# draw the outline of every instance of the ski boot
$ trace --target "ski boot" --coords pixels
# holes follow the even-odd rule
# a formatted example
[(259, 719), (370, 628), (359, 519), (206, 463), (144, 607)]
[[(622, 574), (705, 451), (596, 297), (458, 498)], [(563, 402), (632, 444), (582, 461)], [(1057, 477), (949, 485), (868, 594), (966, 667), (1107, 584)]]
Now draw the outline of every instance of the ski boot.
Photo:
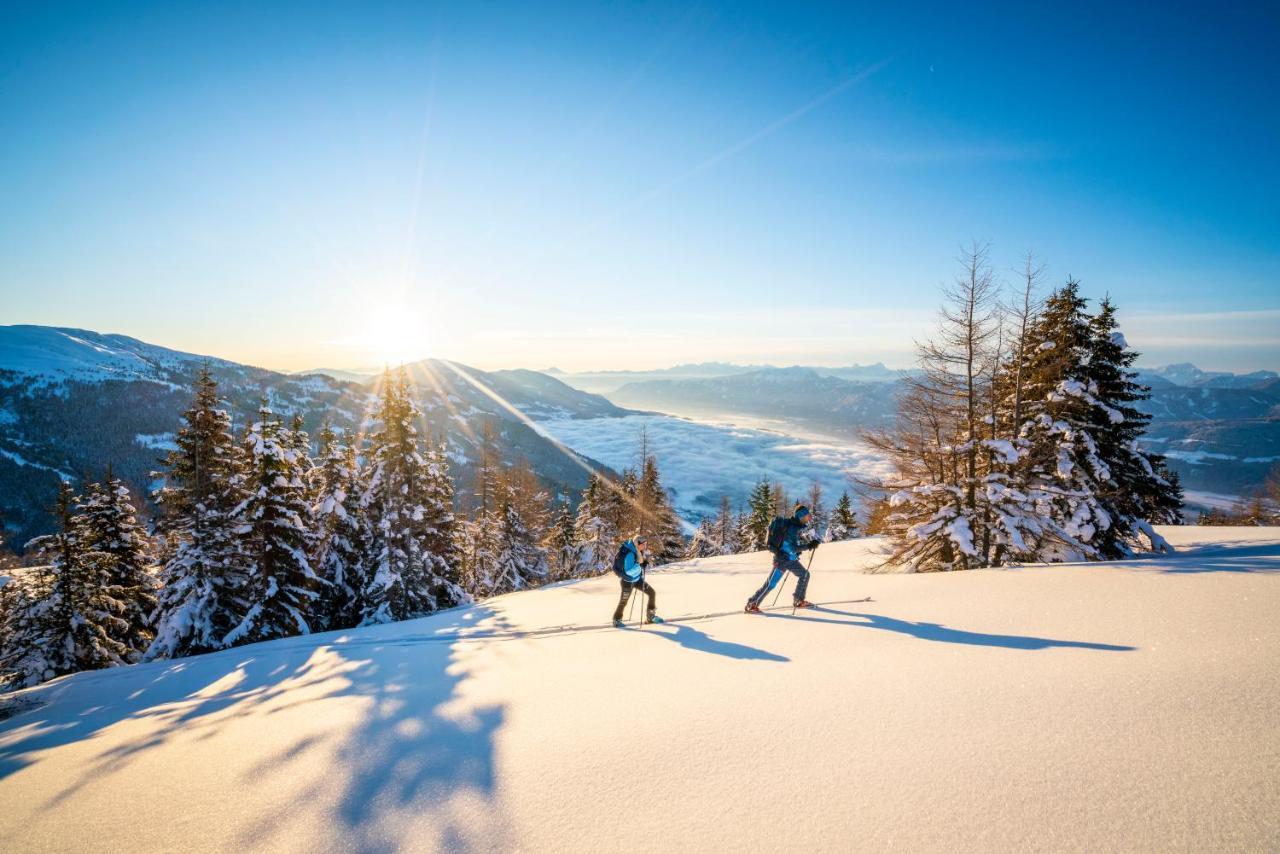
[(646, 624), (661, 624), (665, 623), (665, 620), (659, 616), (655, 614), (648, 614), (645, 620)]
[(762, 613), (759, 605), (755, 602), (749, 601), (744, 608), (744, 612), (750, 614), (757, 614)]
[(613, 620), (613, 625), (615, 628), (622, 629), (626, 628), (625, 622), (620, 619)]
[(803, 599), (793, 601), (793, 607), (797, 609), (804, 608), (814, 608), (815, 606), (813, 603)]

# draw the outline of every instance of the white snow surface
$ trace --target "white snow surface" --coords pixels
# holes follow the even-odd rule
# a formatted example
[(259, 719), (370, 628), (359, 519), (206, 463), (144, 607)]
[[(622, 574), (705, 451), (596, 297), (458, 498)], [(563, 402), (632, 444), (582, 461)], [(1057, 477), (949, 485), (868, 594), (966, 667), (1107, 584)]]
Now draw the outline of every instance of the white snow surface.
[(5, 850), (276, 851), (1144, 851), (1277, 850), (1280, 838), (1280, 529), (1190, 528), (1161, 528), (1179, 553), (1118, 564), (1063, 565), (919, 575), (865, 575), (883, 545), (874, 538), (821, 546), (813, 566), (812, 612), (744, 615), (741, 604), (767, 571), (764, 553), (691, 562), (651, 573), (667, 625), (621, 630), (605, 627), (618, 590), (613, 576), (514, 594), (415, 621), (269, 642), (204, 656), (79, 674), (7, 697), (11, 718), (0, 722), (0, 828)]

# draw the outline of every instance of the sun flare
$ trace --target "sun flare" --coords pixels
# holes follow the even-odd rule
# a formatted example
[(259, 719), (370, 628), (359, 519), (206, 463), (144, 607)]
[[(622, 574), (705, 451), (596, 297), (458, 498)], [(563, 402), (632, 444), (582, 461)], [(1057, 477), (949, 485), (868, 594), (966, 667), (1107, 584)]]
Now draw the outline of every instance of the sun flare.
[(403, 305), (383, 305), (367, 313), (357, 342), (359, 348), (370, 362), (384, 366), (395, 366), (423, 358), (428, 350), (428, 337), (426, 325), (418, 313)]

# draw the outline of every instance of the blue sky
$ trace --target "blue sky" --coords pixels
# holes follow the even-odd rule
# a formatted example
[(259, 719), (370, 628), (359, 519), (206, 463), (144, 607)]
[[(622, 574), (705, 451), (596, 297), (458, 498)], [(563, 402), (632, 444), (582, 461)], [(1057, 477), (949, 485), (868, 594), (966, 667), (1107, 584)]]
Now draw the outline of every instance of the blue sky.
[(0, 321), (80, 326), (278, 368), (357, 365), (432, 354), (488, 367), (638, 368), (709, 359), (781, 363), (910, 362), (911, 339), (927, 334), (940, 286), (954, 276), (960, 244), (985, 239), (1005, 277), (1029, 248), (1045, 262), (1050, 284), (1074, 274), (1089, 295), (1115, 297), (1129, 338), (1149, 364), (1188, 360), (1216, 369), (1280, 368), (1280, 57), (1280, 13), (1274, 4), (985, 6), (650, 3), (639, 4), (99, 3), (81, 5), (5, 3), (0, 20)]

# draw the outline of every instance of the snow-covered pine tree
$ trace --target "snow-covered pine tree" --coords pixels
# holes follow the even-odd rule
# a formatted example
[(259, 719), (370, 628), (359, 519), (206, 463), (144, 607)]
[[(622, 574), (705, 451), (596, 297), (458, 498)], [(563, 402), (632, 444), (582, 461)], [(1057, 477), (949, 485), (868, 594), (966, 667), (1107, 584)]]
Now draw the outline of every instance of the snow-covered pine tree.
[(580, 556), (579, 566), (573, 575), (580, 577), (597, 575), (609, 570), (620, 541), (619, 531), (611, 520), (613, 514), (609, 511), (619, 502), (614, 487), (606, 481), (602, 475), (592, 473), (577, 510), (574, 536)]
[(1086, 368), (1087, 386), (1094, 398), (1092, 431), (1101, 457), (1111, 472), (1111, 482), (1103, 484), (1099, 497), (1111, 520), (1111, 526), (1100, 533), (1096, 544), (1103, 557), (1116, 558), (1128, 555), (1145, 540), (1151, 548), (1164, 551), (1170, 548), (1161, 536), (1153, 530), (1152, 524), (1178, 524), (1183, 496), (1177, 477), (1167, 469), (1163, 456), (1141, 450), (1138, 444), (1151, 418), (1134, 405), (1150, 398), (1150, 389), (1138, 383), (1136, 375), (1131, 369), (1139, 354), (1130, 349), (1118, 326), (1115, 304), (1105, 297), (1089, 322), (1090, 354)]
[(139, 661), (155, 638), (150, 619), (157, 605), (156, 596), (159, 586), (152, 541), (138, 520), (128, 489), (108, 466), (104, 482), (89, 484), (81, 503), (82, 532), (87, 560), (100, 564), (105, 575), (106, 593), (114, 603), (114, 614), (122, 623), (108, 625), (108, 633), (130, 650), (127, 659), (131, 662)]
[(360, 598), (367, 582), (364, 573), (368, 544), (360, 506), (361, 476), (355, 452), (327, 422), (319, 432), (320, 460), (311, 473), (312, 516), (316, 534), (311, 562), (320, 581), (317, 609), (318, 625), (328, 629), (350, 628), (358, 625), (362, 614)]
[(540, 496), (542, 490), (534, 478), (523, 478), (508, 472), (495, 477), (492, 482), (491, 507), (466, 526), (467, 534), (465, 587), (475, 598), (486, 598), (540, 585), (546, 582), (549, 572), (546, 551), (539, 545), (537, 533), (531, 529), (521, 511), (522, 507), (538, 507), (541, 503), (522, 493), (526, 490), (536, 490)]
[(715, 519), (708, 517), (703, 517), (700, 521), (685, 550), (684, 557), (687, 560), (718, 556), (722, 554), (717, 538)]
[(498, 528), (500, 550), (497, 556), (497, 583), (493, 595), (538, 586), (547, 582), (549, 571), (546, 551), (540, 546), (537, 532), (530, 527), (521, 511), (521, 505), (528, 505), (527, 496), (522, 496), (521, 492), (528, 484), (522, 485), (519, 480), (508, 478), (504, 484), (499, 507), (500, 523)]
[(1024, 548), (1016, 549), (1031, 559), (1047, 561), (1093, 559), (1102, 556), (1099, 547), (1113, 521), (1100, 497), (1112, 482), (1112, 471), (1102, 456), (1094, 433), (1100, 417), (1124, 417), (1117, 411), (1103, 412), (1088, 370), (1094, 343), (1085, 301), (1073, 279), (1050, 295), (1028, 333), (1021, 372), (1024, 384), (1023, 422), (1018, 430), (1019, 458), (1015, 471), (1018, 486), (1041, 523), (1041, 528), (1025, 538)]
[(454, 511), (455, 488), (450, 469), (446, 443), (443, 439), (426, 449), (424, 456), (426, 467), (423, 485), (423, 515), (420, 521), (422, 541), (425, 553), (429, 556), (427, 568), (428, 594), (438, 610), (471, 601), (463, 589), (456, 533), (457, 522)]
[(775, 514), (775, 494), (767, 480), (761, 480), (753, 488), (748, 498), (748, 510), (746, 524), (743, 529), (744, 549), (750, 551), (757, 551), (765, 548), (769, 526)]
[(235, 513), (244, 495), (244, 480), (228, 414), (221, 408), (217, 385), (206, 367), (197, 377), (194, 401), (185, 414), (175, 440), (177, 448), (168, 454), (163, 486), (154, 494), (162, 512), (157, 528), (164, 539), (161, 585), (154, 619), (155, 639), (145, 655), (147, 659), (178, 657), (222, 648), (224, 636), (239, 624), (248, 606), (243, 597), (246, 584)]
[(264, 401), (258, 412), (258, 420), (250, 426), (244, 452), (247, 475), (247, 495), (238, 511), (247, 578), (245, 593), (249, 606), (242, 620), (225, 636), (224, 643), (229, 646), (309, 633), (316, 608), (318, 580), (308, 556), (312, 528), (303, 475), (306, 466), (294, 438)]
[[(310, 475), (315, 463), (312, 457), (312, 448), (310, 436), (306, 430), (303, 416), (299, 413), (295, 413), (290, 420), (290, 425), (288, 429), (281, 428), (281, 436), (287, 447), (295, 453), (303, 480), (304, 486), (309, 488), (311, 483)], [(313, 496), (308, 494), (307, 498), (309, 503)]]
[(542, 542), (542, 546), (548, 555), (549, 581), (559, 581), (575, 577), (581, 562), (581, 550), (578, 544), (575, 532), (576, 515), (567, 501), (562, 501), (557, 506)]
[(714, 534), (721, 554), (726, 555), (738, 554), (743, 551), (738, 517), (733, 511), (729, 496), (722, 494), (718, 514), (714, 523)]
[(68, 482), (61, 482), (55, 510), (58, 526), (57, 532), (31, 540), (26, 549), (41, 565), (28, 569), (19, 611), (12, 623), (9, 645), (0, 655), (0, 668), (14, 685), (29, 686), (65, 674), (129, 663), (132, 650), (115, 638), (127, 634), (128, 624), (115, 614), (122, 606), (110, 597), (105, 555), (91, 555), (86, 547), (87, 533), (83, 518), (75, 512), (77, 500)]
[(441, 505), (440, 497), (446, 487), (432, 471), (434, 467), (422, 453), (416, 425), (419, 415), (410, 393), (404, 368), (393, 378), (388, 370), (380, 382), (379, 424), (371, 438), (368, 454), (369, 475), (360, 505), (368, 519), (371, 542), (371, 563), (364, 597), (363, 623), (381, 623), (421, 615), (469, 601), (458, 580), (456, 566), (449, 565), (446, 556), (430, 550), (434, 542), (436, 548), (452, 550), (452, 510)]
[(835, 542), (849, 539), (859, 536), (859, 527), (852, 506), (849, 494), (846, 490), (841, 496), (832, 512), (824, 537), (824, 542)]
[(686, 546), (682, 523), (672, 507), (666, 490), (662, 485), (656, 457), (650, 453), (645, 460), (635, 488), (636, 522), (635, 530), (647, 536), (653, 566), (657, 566), (679, 560), (685, 552)]
[[(463, 587), (472, 598), (479, 600), (491, 596), (498, 585), (498, 556), (501, 549), (500, 518), (496, 507), (483, 512), (478, 511), (474, 519), (464, 520), (458, 525), (458, 549), (462, 557), (461, 566), (462, 570), (461, 581)], [(497, 502), (496, 488), (489, 496), (491, 500)]]
[(755, 550), (753, 543), (753, 534), (751, 524), (751, 515), (747, 507), (740, 503), (738, 509), (734, 515), (735, 541), (737, 545), (735, 553), (743, 553)]

